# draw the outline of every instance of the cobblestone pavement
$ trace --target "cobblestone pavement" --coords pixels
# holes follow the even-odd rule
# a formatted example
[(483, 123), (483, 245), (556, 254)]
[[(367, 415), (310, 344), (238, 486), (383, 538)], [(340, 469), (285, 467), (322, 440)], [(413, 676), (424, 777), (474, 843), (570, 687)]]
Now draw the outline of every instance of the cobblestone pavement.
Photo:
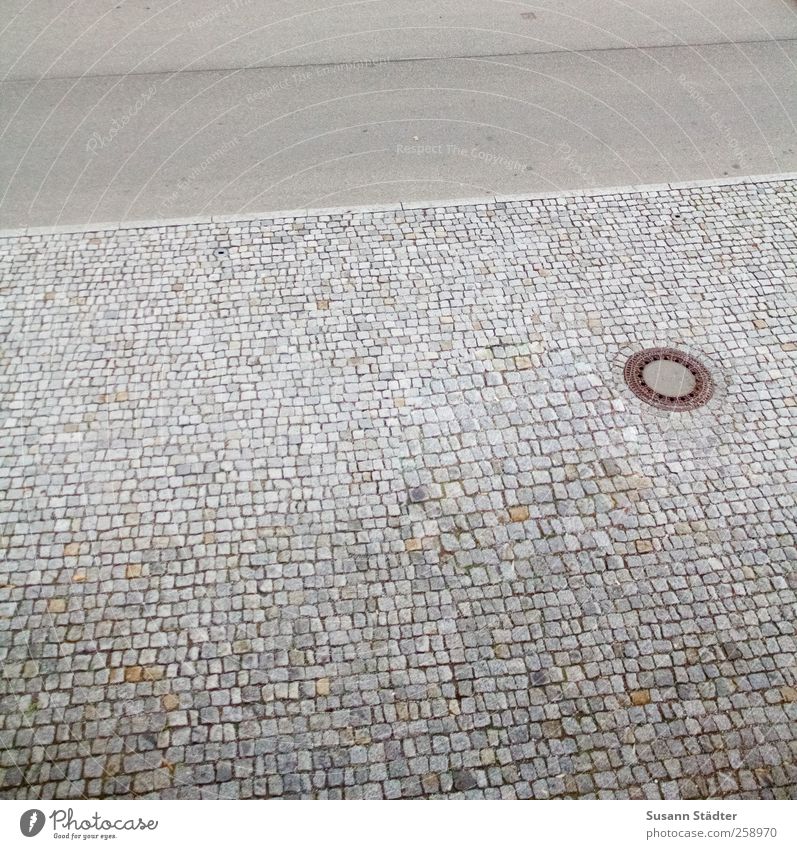
[[(2, 239), (4, 327), (2, 526), (2, 794), (6, 797), (420, 797), (791, 797), (797, 787), (797, 685), (795, 681), (794, 466), (797, 182), (781, 182), (219, 224)], [(691, 413), (663, 414), (633, 397), (622, 380), (622, 366), (630, 352), (662, 343), (689, 350), (711, 369), (718, 388), (709, 404)]]

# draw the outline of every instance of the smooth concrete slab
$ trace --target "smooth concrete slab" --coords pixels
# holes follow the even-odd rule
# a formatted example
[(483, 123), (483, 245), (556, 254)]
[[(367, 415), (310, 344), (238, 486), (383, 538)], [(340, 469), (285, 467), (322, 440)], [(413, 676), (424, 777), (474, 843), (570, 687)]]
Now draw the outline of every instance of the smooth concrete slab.
[(589, 50), (670, 45), (724, 43), (797, 38), (797, 16), (791, 2), (780, 0), (623, 0), (379, 0), (162, 0), (71, 0), (5, 0), (0, 38), (0, 79), (23, 79), (173, 72), (179, 70), (237, 69), (244, 67), (276, 67), (370, 61)]
[[(559, 47), (552, 51), (530, 41), (526, 52), (512, 54), (530, 7), (539, 20), (548, 20), (552, 7), (495, 2), (476, 28), (476, 3), (401, 3), (347, 3), (349, 31), (369, 27), (378, 8), (388, 20), (394, 7), (405, 10), (390, 43), (363, 53), (337, 24), (326, 29), (338, 53), (323, 53), (314, 28), (333, 14), (316, 4), (294, 5), (293, 26), (300, 27), (315, 64), (278, 67), (242, 67), (245, 56), (204, 52), (204, 62), (238, 67), (186, 71), (177, 41), (160, 54), (137, 42), (146, 31), (155, 39), (154, 24), (138, 27), (135, 4), (127, 4), (127, 30), (104, 35), (105, 52), (90, 62), (91, 52), (69, 60), (68, 35), (83, 33), (76, 21), (87, 14), (85, 26), (97, 35), (111, 18), (90, 17), (90, 3), (75, 3), (75, 20), (62, 23), (61, 52), (45, 50), (52, 27), (41, 27), (10, 72), (24, 77), (27, 58), (37, 56), (38, 79), (11, 79), (0, 85), (0, 228), (17, 228), (111, 221), (243, 214), (279, 209), (394, 203), (691, 180), (796, 170), (797, 41), (792, 40), (794, 17), (782, 3), (755, 2), (721, 26), (720, 4), (701, 2), (668, 17), (657, 4), (638, 0), (622, 16), (600, 15), (596, 3), (579, 5), (578, 27), (561, 27)], [(432, 7), (449, 23), (456, 5), (465, 24), (443, 28), (432, 43), (440, 58), (412, 59), (410, 46), (423, 54), (418, 39)], [(210, 31), (220, 49), (234, 16), (223, 14), (191, 28), (192, 17), (182, 21), (195, 47)], [(261, 3), (259, 17), (277, 23), (287, 6)], [(576, 6), (558, 3), (556, 15), (574, 22)], [(690, 35), (694, 43), (674, 47), (649, 45)], [(207, 16), (220, 7), (193, 3), (194, 13)], [(696, 44), (710, 37), (717, 39), (742, 38), (747, 42)], [(177, 3), (157, 16), (162, 24), (184, 4)], [(12, 15), (4, 38), (24, 24)], [(577, 32), (591, 48), (573, 52)], [(298, 31), (281, 45), (301, 44)], [(405, 28), (413, 35), (399, 51)], [(256, 13), (242, 6), (243, 19)], [(139, 46), (127, 57), (128, 42)], [(317, 64), (326, 57), (338, 64)]]

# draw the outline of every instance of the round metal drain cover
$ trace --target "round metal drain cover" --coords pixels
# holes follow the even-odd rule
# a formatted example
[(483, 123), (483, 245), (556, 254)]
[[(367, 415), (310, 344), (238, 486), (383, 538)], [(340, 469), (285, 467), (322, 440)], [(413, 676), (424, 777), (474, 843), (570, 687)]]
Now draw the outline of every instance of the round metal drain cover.
[(674, 348), (652, 348), (635, 353), (627, 360), (624, 370), (625, 380), (633, 393), (649, 404), (660, 409), (675, 411), (688, 411), (703, 405), (713, 396), (714, 384), (707, 369), (692, 356)]

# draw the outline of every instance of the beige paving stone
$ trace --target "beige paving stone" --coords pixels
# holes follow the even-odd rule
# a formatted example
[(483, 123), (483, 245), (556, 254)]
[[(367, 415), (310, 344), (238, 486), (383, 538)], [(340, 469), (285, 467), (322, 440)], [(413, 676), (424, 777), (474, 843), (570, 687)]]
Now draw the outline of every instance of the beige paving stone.
[(131, 683), (136, 683), (142, 680), (144, 673), (143, 667), (139, 666), (131, 666), (124, 669), (124, 681)]
[(178, 708), (179, 704), (179, 699), (177, 695), (173, 694), (167, 694), (162, 697), (162, 705), (165, 710), (170, 711)]

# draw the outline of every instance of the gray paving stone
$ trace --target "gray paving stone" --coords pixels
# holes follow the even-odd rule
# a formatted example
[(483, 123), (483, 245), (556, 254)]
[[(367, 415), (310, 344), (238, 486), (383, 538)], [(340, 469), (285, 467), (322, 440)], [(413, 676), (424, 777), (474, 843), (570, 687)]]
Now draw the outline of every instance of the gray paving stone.
[[(0, 790), (4, 798), (94, 797), (541, 798), (785, 798), (795, 796), (795, 462), (796, 183), (786, 180), (450, 207), (55, 235), (29, 234), (0, 239), (5, 366), (0, 388), (2, 412), (0, 652), (3, 661)], [(689, 414), (661, 414), (631, 396), (621, 377), (626, 356), (652, 344), (685, 347), (709, 366), (718, 385), (711, 403)]]

